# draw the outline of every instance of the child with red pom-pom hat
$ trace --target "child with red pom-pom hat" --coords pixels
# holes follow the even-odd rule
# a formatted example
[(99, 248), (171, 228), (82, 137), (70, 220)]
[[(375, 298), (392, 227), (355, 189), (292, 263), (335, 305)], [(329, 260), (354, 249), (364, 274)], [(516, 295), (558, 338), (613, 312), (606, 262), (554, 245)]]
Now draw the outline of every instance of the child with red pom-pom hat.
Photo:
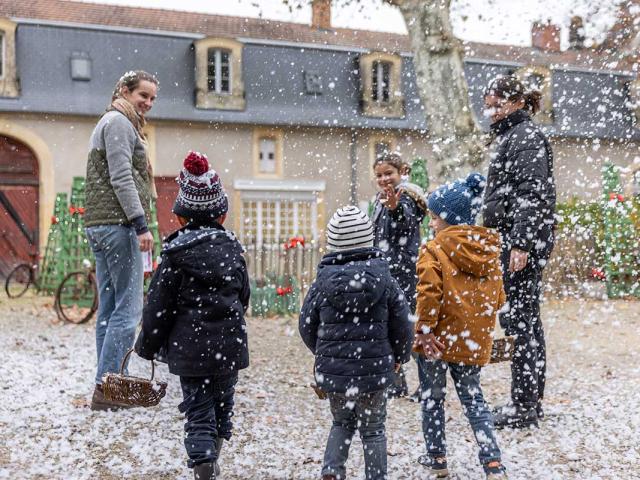
[(170, 372), (180, 377), (184, 400), (178, 407), (186, 417), (184, 444), (196, 479), (214, 479), (219, 472), (218, 461), (223, 440), (231, 438), (235, 385), (238, 379), (238, 371), (249, 366), (246, 324), (243, 318), (249, 303), (249, 281), (242, 247), (234, 234), (223, 227), (228, 208), (227, 196), (217, 173), (211, 169), (207, 157), (196, 152), (189, 152), (177, 180), (180, 187), (173, 209), (182, 227), (166, 239), (159, 267), (153, 277), (143, 315), (142, 329), (134, 348), (142, 358), (152, 359), (165, 347)]

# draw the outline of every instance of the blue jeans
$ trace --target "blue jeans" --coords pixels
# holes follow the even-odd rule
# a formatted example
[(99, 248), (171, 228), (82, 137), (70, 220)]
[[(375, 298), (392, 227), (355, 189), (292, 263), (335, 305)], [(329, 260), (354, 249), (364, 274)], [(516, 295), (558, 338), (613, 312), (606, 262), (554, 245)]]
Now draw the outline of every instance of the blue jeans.
[(119, 372), (124, 355), (133, 345), (136, 328), (141, 317), (143, 304), (143, 267), (142, 258), (136, 233), (132, 227), (117, 225), (101, 225), (86, 228), (86, 234), (96, 260), (96, 277), (98, 285), (99, 303), (96, 325), (97, 370), (95, 380), (95, 384), (101, 384), (103, 375), (108, 372)]
[(333, 422), (327, 442), (322, 471), (322, 475), (334, 475), (341, 480), (346, 478), (346, 470), (345, 465), (348, 458), (349, 448), (356, 429), (358, 429), (363, 443), (365, 463), (365, 479), (370, 480), (382, 480), (387, 478), (387, 456), (385, 427), (386, 413), (386, 400), (384, 390), (350, 397), (337, 393), (329, 393), (330, 406), (333, 417)]
[(494, 430), (493, 416), (483, 397), (480, 384), (480, 367), (450, 363), (440, 360), (428, 360), (423, 355), (418, 360), (419, 374), (422, 397), (422, 427), (428, 456), (435, 457), (446, 457), (445, 420), (444, 404), (446, 392), (446, 375), (449, 370), (465, 414), (469, 421), (479, 447), (479, 458), (482, 465), (495, 461), (501, 461), (501, 453), (496, 440)]
[(218, 459), (216, 450), (218, 438), (227, 440), (231, 439), (235, 386), (239, 377), (237, 373), (223, 376), (193, 377), (180, 377), (184, 401), (177, 407), (186, 416), (184, 445), (189, 458), (187, 465), (192, 468), (197, 464), (214, 462)]

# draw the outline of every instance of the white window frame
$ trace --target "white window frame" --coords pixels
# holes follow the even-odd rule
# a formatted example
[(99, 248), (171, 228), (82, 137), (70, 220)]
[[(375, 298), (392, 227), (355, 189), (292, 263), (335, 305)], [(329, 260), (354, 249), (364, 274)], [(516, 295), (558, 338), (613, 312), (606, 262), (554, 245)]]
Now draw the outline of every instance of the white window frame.
[[(264, 136), (260, 136), (258, 140), (258, 170), (260, 174), (276, 175), (278, 172), (278, 158), (277, 154), (278, 144), (278, 140), (271, 136), (266, 135)], [(263, 145), (267, 142), (270, 142), (272, 148), (269, 150), (263, 149)], [(264, 154), (273, 154), (273, 159), (264, 159)], [(265, 169), (266, 164), (268, 164), (270, 169)]]
[[(392, 65), (388, 62), (381, 60), (375, 60), (372, 65), (376, 72), (372, 72), (372, 79), (374, 74), (375, 76), (376, 82), (375, 82), (377, 98), (373, 98), (374, 93), (372, 89), (372, 100), (379, 104), (388, 104), (391, 99), (391, 75)], [(387, 68), (387, 78), (385, 83), (384, 74), (385, 65)], [(385, 85), (387, 90), (387, 100), (384, 99), (384, 89)]]
[[(210, 48), (207, 52), (207, 87), (209, 83), (208, 69), (210, 65), (209, 56), (212, 50), (214, 53), (214, 63), (213, 63), (215, 71), (214, 85), (214, 89), (207, 91), (220, 95), (233, 95), (233, 85), (232, 81), (233, 69), (232, 52), (228, 50), (219, 48)], [(229, 78), (228, 80), (229, 90), (227, 91), (222, 90), (222, 54), (223, 52), (228, 54), (228, 61), (227, 61), (229, 72)]]

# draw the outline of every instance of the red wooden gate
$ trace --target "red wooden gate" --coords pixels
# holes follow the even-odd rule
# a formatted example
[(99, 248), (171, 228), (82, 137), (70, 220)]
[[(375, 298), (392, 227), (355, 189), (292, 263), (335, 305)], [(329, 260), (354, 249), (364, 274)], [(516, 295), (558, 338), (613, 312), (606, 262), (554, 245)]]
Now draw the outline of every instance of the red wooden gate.
[(164, 176), (155, 177), (155, 181), (158, 198), (156, 203), (159, 228), (161, 238), (165, 237), (179, 228), (180, 226), (172, 210), (179, 188), (175, 179), (177, 175), (172, 177)]
[(0, 136), (0, 276), (4, 276), (17, 264), (23, 262), (35, 262), (37, 257), (39, 234), (38, 230), (39, 214), (39, 172), (37, 159), (30, 149), (18, 141), (8, 137)]

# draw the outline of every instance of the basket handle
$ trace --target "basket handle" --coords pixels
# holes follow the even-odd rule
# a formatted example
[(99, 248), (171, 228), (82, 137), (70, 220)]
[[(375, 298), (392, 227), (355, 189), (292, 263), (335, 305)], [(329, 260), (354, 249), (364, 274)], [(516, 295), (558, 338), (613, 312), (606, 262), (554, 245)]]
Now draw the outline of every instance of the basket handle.
[[(127, 360), (131, 354), (133, 351), (134, 353), (134, 348), (132, 348), (127, 351), (122, 361), (120, 370), (120, 374), (123, 375), (124, 370)], [(148, 380), (152, 381), (154, 379), (155, 371), (155, 362), (152, 360), (150, 360), (151, 364), (151, 378)]]

